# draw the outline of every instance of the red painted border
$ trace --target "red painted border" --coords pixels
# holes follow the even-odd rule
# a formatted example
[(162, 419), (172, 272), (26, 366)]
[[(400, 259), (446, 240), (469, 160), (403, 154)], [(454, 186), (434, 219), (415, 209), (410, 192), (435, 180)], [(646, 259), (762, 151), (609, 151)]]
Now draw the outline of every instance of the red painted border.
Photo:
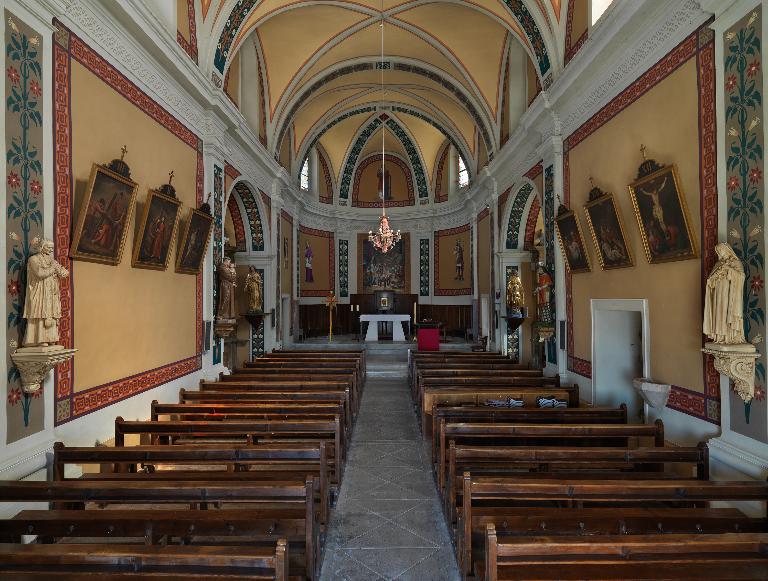
[(334, 190), (329, 167), (324, 155), (323, 155), (318, 148), (318, 158), (320, 165), (320, 169), (328, 194), (329, 195), (324, 196), (320, 193), (319, 200), (320, 203), (329, 204), (333, 204), (333, 196)]
[(448, 155), (450, 143), (448, 141), (443, 147), (439, 154), (439, 158), (435, 180), (435, 203), (442, 203), (448, 201), (448, 191), (443, 192), (441, 187), (442, 183), (442, 178), (445, 167), (446, 160), (448, 159)]
[(524, 177), (532, 181), (533, 181), (542, 174), (543, 170), (543, 161), (540, 161), (536, 164), (524, 174)]
[(225, 175), (233, 180), (237, 179), (242, 175), (240, 171), (228, 162), (225, 162), (224, 171)]
[[(333, 232), (315, 229), (299, 225), (299, 232), (308, 235), (328, 238), (329, 246), (329, 288), (322, 290), (304, 290), (303, 285), (299, 282), (300, 297), (325, 297), (331, 291), (335, 291), (335, 236)], [(303, 256), (301, 252), (300, 244), (297, 244), (298, 248), (299, 256)]]
[[(385, 161), (398, 166), (406, 174), (408, 200), (391, 200), (386, 202), (387, 207), (397, 207), (414, 206), (415, 200), (412, 172), (410, 166), (404, 161), (398, 157), (391, 154), (385, 154)], [(359, 193), (360, 181), (363, 171), (369, 166), (376, 163), (380, 163), (381, 158), (378, 158), (375, 154), (369, 156), (359, 163), (356, 170), (353, 182), (352, 197), (352, 207), (376, 208), (382, 206), (379, 201), (359, 201)]]
[(490, 214), (490, 209), (486, 207), (477, 215), (477, 221), (478, 223), (484, 219), (486, 219)]
[(272, 210), (271, 197), (264, 192), (260, 189), (258, 189), (260, 195), (263, 203), (265, 207), (267, 220), (266, 229), (262, 223), (262, 229), (269, 233), (271, 229), (271, 220)]
[[(433, 292), (434, 296), (453, 296), (470, 295), (473, 293), (472, 280), (471, 278), (469, 288), (463, 289), (441, 289), (439, 286), (439, 254), (440, 238), (443, 237), (463, 233), (471, 230), (471, 223), (454, 228), (435, 231), (434, 236), (434, 288)], [(473, 266), (471, 252), (470, 251), (468, 261), (469, 267), (467, 270), (465, 262), (465, 272), (471, 273)], [(470, 240), (470, 250), (472, 245)]]
[(498, 226), (499, 234), (500, 236), (503, 226), (502, 224), (504, 220), (503, 216), (506, 204), (511, 193), (511, 188), (509, 188), (498, 197), (497, 204)]
[(283, 218), (293, 226), (293, 219), (292, 215), (285, 210), (281, 208), (281, 217)]
[(534, 245), (535, 233), (535, 229), (541, 206), (538, 196), (535, 196), (533, 201), (529, 210), (526, 226), (524, 240), (524, 250), (532, 250)]
[(235, 235), (235, 243), (236, 251), (241, 252), (246, 252), (246, 242), (244, 224), (241, 212), (234, 196), (230, 196), (227, 205), (227, 209), (232, 219)]
[[(564, 143), (564, 200), (566, 205), (570, 203), (569, 163), (569, 151), (691, 59), (696, 57), (699, 89), (699, 128), (702, 243), (702, 293), (706, 277), (714, 261), (714, 247), (717, 242), (716, 142), (714, 37), (706, 24), (688, 37), (567, 138)], [(719, 377), (708, 357), (703, 357), (704, 393), (673, 385), (667, 407), (715, 424), (720, 424), (720, 406)], [(566, 275), (567, 353), (573, 354), (573, 320), (572, 281), (570, 273)], [(568, 355), (568, 370), (591, 379), (591, 362)]]
[(181, 32), (177, 30), (177, 42), (196, 64), (198, 64), (198, 51), (196, 31), (196, 26), (195, 9), (194, 4), (195, 0), (187, 0), (187, 6), (188, 22), (190, 33), (190, 38), (188, 42)]
[[(54, 36), (53, 51), (53, 76), (55, 204), (56, 211), (54, 229), (57, 259), (72, 272), (69, 251), (73, 216), (72, 165), (71, 73), (71, 59), (75, 59), (113, 89), (193, 149), (197, 153), (196, 194), (198, 204), (202, 202), (204, 181), (202, 144), (200, 138), (174, 117), (58, 21), (53, 22), (59, 30)], [(191, 357), (122, 379), (74, 393), (74, 369), (71, 361), (57, 367), (54, 373), (56, 405), (55, 410), (55, 425), (62, 424), (137, 394), (197, 371), (202, 367), (202, 275), (197, 275), (196, 280), (196, 354)], [(60, 321), (61, 343), (68, 348), (74, 347), (73, 327), (74, 309), (73, 293), (74, 277), (70, 276), (60, 284), (62, 303), (62, 317)]]
[(586, 29), (574, 44), (571, 39), (573, 30), (573, 14), (575, 7), (575, 0), (569, 0), (568, 7), (568, 11), (566, 23), (565, 44), (565, 64), (567, 64), (576, 54), (587, 40), (589, 28)]

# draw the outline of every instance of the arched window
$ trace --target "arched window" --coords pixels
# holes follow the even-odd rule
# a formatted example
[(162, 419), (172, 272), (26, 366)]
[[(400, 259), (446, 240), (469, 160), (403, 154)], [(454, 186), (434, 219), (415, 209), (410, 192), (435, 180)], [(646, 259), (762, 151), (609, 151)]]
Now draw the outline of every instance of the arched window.
[(469, 185), (469, 173), (464, 160), (462, 156), (458, 154), (458, 182), (460, 189)]
[(300, 177), (300, 188), (305, 191), (309, 191), (310, 187), (309, 170), (309, 155), (305, 160), (302, 166)]
[(612, 4), (613, 0), (592, 0), (591, 5), (591, 25), (595, 24), (605, 12), (609, 7)]

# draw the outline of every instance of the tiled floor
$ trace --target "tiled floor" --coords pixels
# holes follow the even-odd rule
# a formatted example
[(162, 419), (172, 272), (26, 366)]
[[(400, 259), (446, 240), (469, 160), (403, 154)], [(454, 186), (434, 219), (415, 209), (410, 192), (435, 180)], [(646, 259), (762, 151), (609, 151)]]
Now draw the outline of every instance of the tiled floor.
[(338, 502), (333, 511), (327, 537), (321, 581), (364, 581), (385, 580), (452, 581), (460, 578), (452, 547), (413, 410), (406, 379), (405, 361), (394, 361), (393, 356), (368, 358), (368, 377)]

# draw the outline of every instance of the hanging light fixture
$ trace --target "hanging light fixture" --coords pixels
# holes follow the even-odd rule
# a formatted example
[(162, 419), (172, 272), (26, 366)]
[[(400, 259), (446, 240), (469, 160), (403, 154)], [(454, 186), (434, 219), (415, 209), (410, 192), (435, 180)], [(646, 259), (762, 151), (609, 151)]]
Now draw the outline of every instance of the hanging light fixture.
[[(369, 231), (368, 235), (368, 239), (376, 250), (386, 253), (394, 247), (401, 239), (401, 235), (400, 230), (394, 231), (389, 224), (389, 219), (386, 214), (386, 190), (385, 149), (385, 124), (382, 119), (382, 152), (381, 187), (379, 194), (382, 200), (382, 213), (379, 219), (379, 224), (377, 232)], [(384, 100), (384, 7), (382, 2), (382, 20), (380, 24), (381, 38), (381, 93), (382, 111)]]

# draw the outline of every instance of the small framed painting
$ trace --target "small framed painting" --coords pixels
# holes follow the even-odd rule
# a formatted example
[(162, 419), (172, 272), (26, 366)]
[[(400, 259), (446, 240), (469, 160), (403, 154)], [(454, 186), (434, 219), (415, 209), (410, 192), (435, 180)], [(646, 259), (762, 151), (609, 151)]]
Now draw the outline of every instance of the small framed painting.
[(142, 218), (138, 228), (138, 233), (134, 247), (132, 261), (132, 267), (162, 270), (167, 268), (171, 245), (177, 228), (181, 205), (180, 201), (154, 190), (150, 190), (147, 197)]
[(198, 274), (202, 268), (213, 224), (213, 218), (210, 214), (191, 208), (177, 250), (176, 272), (187, 274)]
[(633, 260), (618, 207), (612, 194), (605, 194), (585, 204), (585, 211), (587, 220), (597, 252), (598, 259), (603, 270), (629, 267), (633, 266)]
[(648, 263), (658, 263), (691, 259), (697, 256), (696, 242), (690, 224), (686, 202), (680, 184), (676, 166), (670, 165), (661, 168), (635, 181), (628, 186), (640, 230)]
[(591, 268), (590, 263), (578, 218), (573, 211), (567, 210), (559, 213), (555, 221), (558, 234), (559, 241), (565, 260), (569, 272), (574, 273), (590, 272)]
[(120, 263), (137, 192), (138, 184), (99, 164), (93, 164), (86, 192), (80, 210), (69, 255), (75, 259), (113, 265)]

